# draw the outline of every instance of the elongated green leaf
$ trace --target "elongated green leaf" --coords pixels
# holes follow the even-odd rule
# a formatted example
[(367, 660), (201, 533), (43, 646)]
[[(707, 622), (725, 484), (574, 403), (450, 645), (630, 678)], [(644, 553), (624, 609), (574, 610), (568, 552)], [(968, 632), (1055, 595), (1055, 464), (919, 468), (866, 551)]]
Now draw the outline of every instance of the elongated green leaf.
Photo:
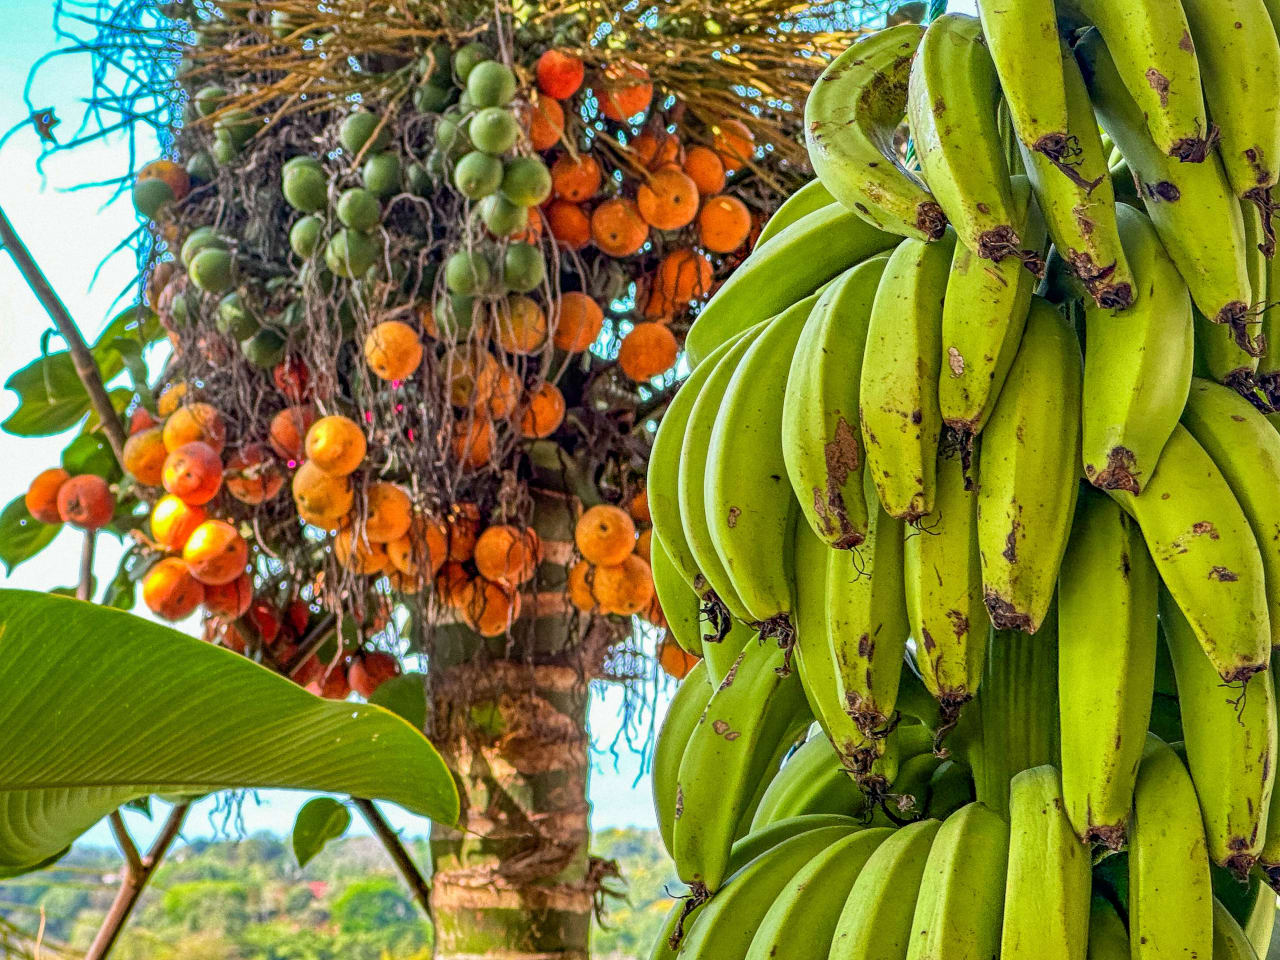
[(7, 573), (11, 573), (14, 568), (37, 554), (52, 542), (62, 528), (62, 524), (44, 524), (35, 520), (26, 508), (24, 496), (19, 496), (9, 503), (0, 514), (0, 560), (4, 565)]
[(378, 707), (322, 700), (245, 658), (127, 613), (29, 591), (0, 590), (0, 662), (23, 667), (0, 671), (0, 877), (22, 872), (54, 855), (117, 806), (147, 794), (201, 794), (234, 787), (303, 789), (387, 800), (417, 814), (446, 822), (457, 820), (458, 798), (450, 772), (429, 742), (402, 719)]
[(345, 805), (329, 797), (317, 797), (308, 801), (299, 811), (296, 817), (292, 833), (292, 846), (299, 866), (304, 866), (319, 853), (328, 842), (341, 837), (349, 827), (351, 819), (350, 813)]
[(95, 474), (112, 483), (123, 475), (107, 440), (99, 433), (87, 433), (76, 436), (64, 449), (61, 456), (61, 466), (73, 476), (81, 474)]

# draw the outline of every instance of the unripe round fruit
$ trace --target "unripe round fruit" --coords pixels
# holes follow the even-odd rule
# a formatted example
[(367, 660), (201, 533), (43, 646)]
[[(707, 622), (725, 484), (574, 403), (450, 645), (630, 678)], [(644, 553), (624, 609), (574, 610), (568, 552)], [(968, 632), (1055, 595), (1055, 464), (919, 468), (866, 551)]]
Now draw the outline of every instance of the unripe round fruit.
[(230, 111), (214, 123), (215, 135), (228, 142), (237, 150), (244, 146), (262, 126), (261, 121), (248, 111), (238, 109)]
[(70, 477), (67, 471), (61, 468), (51, 468), (43, 471), (33, 479), (24, 498), (24, 502), (28, 512), (38, 522), (49, 524), (61, 523), (62, 519), (58, 507), (58, 491)]
[(369, 231), (380, 222), (382, 212), (380, 204), (372, 192), (363, 188), (352, 188), (343, 192), (338, 201), (337, 208), (337, 217), (344, 226), (361, 231)]
[(454, 182), (459, 192), (471, 199), (478, 199), (493, 193), (503, 184), (504, 171), (502, 160), (478, 150), (474, 150), (461, 158), (454, 167)]
[(334, 476), (346, 476), (359, 467), (367, 452), (367, 442), (359, 426), (352, 419), (339, 415), (330, 415), (315, 421), (307, 432), (305, 446), (308, 461), (327, 474)]
[(216, 137), (211, 153), (215, 162), (221, 165), (226, 165), (232, 162), (238, 154), (239, 148), (224, 133), (219, 133)]
[(495, 107), (480, 109), (471, 120), (468, 129), (472, 141), (479, 150), (492, 155), (498, 155), (508, 152), (514, 145), (520, 133), (519, 125), (512, 112), (504, 107)]
[(346, 118), (340, 128), (339, 141), (344, 150), (353, 156), (368, 144), (370, 151), (382, 150), (390, 140), (390, 128), (384, 125), (375, 138), (374, 133), (382, 119), (378, 115), (366, 112), (357, 112)]
[(195, 254), (188, 267), (188, 273), (191, 281), (202, 291), (217, 295), (227, 292), (233, 285), (232, 272), (233, 258), (229, 251), (214, 247), (208, 247)]
[(197, 91), (193, 99), (196, 110), (200, 116), (209, 116), (217, 110), (228, 93), (221, 85), (209, 84)]
[(57, 500), (58, 511), (62, 521), (84, 530), (96, 530), (109, 523), (114, 513), (116, 501), (107, 483), (103, 478), (93, 474), (84, 474), (67, 479), (58, 489)]
[(401, 168), (399, 156), (391, 152), (381, 152), (369, 156), (362, 167), (361, 177), (365, 187), (377, 197), (385, 197), (399, 191), (401, 179)]
[(197, 184), (206, 184), (212, 182), (216, 176), (216, 165), (212, 156), (208, 151), (201, 150), (192, 154), (186, 165), (186, 170), (191, 181)]
[(466, 82), (466, 90), (474, 106), (478, 108), (504, 106), (512, 100), (516, 91), (516, 79), (511, 70), (503, 64), (494, 60), (488, 60), (477, 64), (469, 73)]
[(256, 318), (252, 315), (240, 294), (235, 290), (223, 297), (219, 303), (216, 324), (218, 331), (239, 341), (252, 336), (258, 331), (260, 325)]
[(313, 256), (318, 249), (323, 238), (324, 221), (316, 216), (305, 216), (297, 221), (291, 229), (289, 238), (290, 246), (294, 253), (302, 259), (307, 259)]
[(413, 96), (414, 107), (422, 113), (438, 113), (450, 104), (453, 91), (448, 88), (431, 83), (424, 83), (415, 89)]
[(319, 160), (314, 156), (308, 154), (296, 155), (283, 163), (282, 170), (282, 174), (295, 168), (305, 166), (322, 171), (322, 166)]
[(307, 164), (299, 164), (282, 172), (282, 190), (285, 200), (295, 209), (304, 213), (315, 213), (325, 208), (328, 201), (328, 180), (320, 169)]
[(347, 279), (354, 279), (360, 277), (377, 261), (379, 247), (374, 240), (360, 232), (344, 229), (334, 235), (326, 246), (325, 257), (326, 264), (333, 273)]
[(501, 183), (501, 192), (512, 202), (525, 207), (537, 206), (547, 199), (552, 190), (552, 178), (546, 164), (536, 157), (519, 157), (506, 164)]
[(153, 179), (136, 181), (132, 189), (132, 201), (135, 208), (142, 215), (153, 220), (163, 208), (175, 201), (175, 194), (169, 185), (162, 180)]
[(170, 621), (182, 620), (194, 612), (204, 600), (204, 586), (192, 575), (185, 562), (174, 556), (162, 560), (149, 570), (142, 582), (142, 594), (144, 603), (157, 616)]
[(226, 249), (228, 245), (216, 232), (212, 226), (202, 226), (192, 231), (182, 245), (180, 251), (180, 259), (184, 267), (190, 267), (191, 261), (198, 253), (207, 248)]
[(247, 361), (254, 366), (264, 370), (273, 368), (285, 358), (286, 340), (280, 332), (270, 327), (263, 327), (257, 333), (241, 342), (241, 349)]
[(514, 204), (499, 192), (482, 198), (479, 205), (480, 216), (487, 229), (496, 237), (505, 237), (520, 233), (526, 229), (529, 221), (528, 208)]
[(465, 45), (457, 50), (453, 56), (453, 71), (459, 82), (466, 83), (475, 66), (492, 58), (492, 53), (485, 44), (478, 42), (473, 42)]
[(531, 244), (523, 243), (511, 243), (504, 254), (503, 273), (503, 281), (508, 290), (525, 293), (534, 290), (542, 283), (545, 277), (545, 262), (540, 250)]
[(445, 271), (446, 285), (452, 293), (468, 296), (484, 291), (491, 283), (491, 270), (488, 260), (479, 252), (460, 250), (449, 257), (446, 262)]

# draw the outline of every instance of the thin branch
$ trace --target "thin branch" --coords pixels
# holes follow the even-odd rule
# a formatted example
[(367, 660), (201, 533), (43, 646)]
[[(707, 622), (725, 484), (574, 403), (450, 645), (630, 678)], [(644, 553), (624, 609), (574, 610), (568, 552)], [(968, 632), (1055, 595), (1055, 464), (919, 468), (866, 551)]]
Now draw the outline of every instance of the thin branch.
[(409, 855), (399, 836), (391, 827), (371, 800), (353, 797), (353, 802), (373, 831), (386, 849), (428, 919), (433, 920), (430, 898), (430, 886)]
[(111, 402), (94, 358), (69, 312), (28, 250), (2, 209), (0, 209), (0, 244), (10, 255), (32, 291), (52, 320), (59, 334), (66, 344), (75, 369), (98, 416), (117, 461), (123, 463), (123, 450), (126, 438), (123, 426)]
[(173, 807), (159, 834), (136, 870), (130, 866), (113, 903), (90, 947), (84, 956), (84, 960), (103, 960), (109, 954), (147, 884), (180, 830), (190, 808), (189, 803), (181, 803)]
[(119, 809), (109, 814), (109, 823), (115, 839), (127, 862), (127, 876), (137, 876), (141, 874), (143, 867), (141, 857), (127, 829)]
[(96, 530), (85, 530), (79, 570), (79, 577), (76, 594), (77, 598), (82, 601), (91, 601), (93, 591), (93, 568), (96, 540)]

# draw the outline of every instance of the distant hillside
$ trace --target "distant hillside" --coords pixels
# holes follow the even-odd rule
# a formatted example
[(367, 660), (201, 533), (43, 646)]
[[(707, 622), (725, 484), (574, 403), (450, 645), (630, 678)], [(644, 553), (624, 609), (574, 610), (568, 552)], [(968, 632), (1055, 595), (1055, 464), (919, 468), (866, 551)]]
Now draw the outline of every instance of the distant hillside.
[[(158, 872), (113, 955), (113, 960), (428, 960), (431, 932), (375, 839), (360, 837), (335, 842), (304, 868), (298, 868), (286, 839), (259, 833), (238, 842), (199, 841), (176, 849)], [(33, 931), (45, 917), (45, 960), (58, 956), (58, 945), (79, 953), (87, 947), (113, 897), (119, 854), (109, 849), (77, 848), (54, 870), (0, 883), (0, 956), (9, 956), (5, 941), (20, 942), (13, 930)], [(645, 957), (671, 903), (663, 891), (679, 886), (655, 830), (611, 830), (596, 834), (594, 853), (618, 863), (623, 881), (610, 881), (621, 897), (606, 899), (606, 915), (594, 934), (593, 955), (610, 960)], [(429, 863), (424, 841), (413, 842), (410, 850), (419, 863)]]

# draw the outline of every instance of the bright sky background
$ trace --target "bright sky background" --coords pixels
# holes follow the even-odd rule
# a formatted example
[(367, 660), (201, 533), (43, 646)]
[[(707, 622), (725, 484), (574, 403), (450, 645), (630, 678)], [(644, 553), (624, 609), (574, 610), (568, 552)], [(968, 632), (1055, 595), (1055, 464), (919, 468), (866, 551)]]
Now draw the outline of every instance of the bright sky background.
[[(74, 184), (113, 176), (124, 170), (128, 155), (122, 142), (80, 149), (46, 163), (44, 179), (34, 166), (40, 148), (34, 130), (23, 130), (0, 149), (0, 204), (91, 342), (105, 323), (112, 300), (134, 274), (130, 255), (113, 259), (90, 288), (93, 271), (105, 255), (134, 227), (137, 219), (128, 198), (105, 207), (107, 191), (67, 191)], [(10, 31), (0, 66), (0, 132), (27, 115), (20, 95), (32, 62), (55, 46), (50, 0), (6, 0), (8, 22), (21, 26)], [(0, 252), (0, 382), (39, 355), (41, 334), (52, 325), (7, 255)], [(655, 826), (647, 781), (638, 782), (638, 758), (624, 751), (617, 762), (605, 752), (594, 757), (591, 787), (595, 827)], [(22, 493), (38, 470), (54, 465), (69, 436), (21, 439), (0, 431), (0, 506)], [(67, 529), (45, 551), (0, 582), (5, 587), (45, 590), (75, 582), (80, 545), (80, 535)], [(88, 59), (70, 56), (45, 67), (33, 96), (38, 106), (55, 105), (65, 121), (56, 133), (67, 134), (78, 114), (76, 103), (88, 87)], [(244, 806), (246, 829), (288, 833), (297, 809), (308, 795), (269, 790)], [(618, 730), (619, 691), (594, 701), (590, 724), (603, 748)], [(119, 552), (113, 539), (101, 537), (96, 575), (103, 584), (113, 576)], [(211, 801), (194, 811), (187, 821), (187, 837), (213, 833)], [(388, 818), (411, 835), (426, 834), (428, 822), (386, 805)], [(86, 836), (88, 842), (107, 845), (113, 842), (104, 822)], [(151, 830), (143, 817), (127, 814), (131, 827), (145, 843)], [(0, 421), (16, 407), (14, 393), (0, 390)], [(352, 831), (368, 832), (357, 817)], [(54, 340), (50, 349), (61, 349), (61, 341)]]
[[(133, 276), (132, 258), (121, 255), (106, 265), (92, 288), (89, 281), (98, 262), (135, 226), (135, 214), (127, 199), (104, 207), (105, 191), (68, 192), (75, 184), (114, 175), (123, 170), (128, 158), (121, 142), (84, 148), (47, 162), (43, 179), (34, 166), (40, 148), (34, 131), (22, 131), (0, 149), (0, 203), (90, 341), (104, 325), (114, 296)], [(55, 46), (49, 0), (6, 0), (10, 23), (21, 25), (8, 33), (4, 58), (0, 58), (0, 89), (9, 92), (0, 102), (0, 131), (7, 129), (27, 114), (20, 95), (32, 62)], [(638, 782), (638, 758), (624, 750), (617, 759), (602, 751), (595, 756), (590, 790), (594, 827), (655, 826), (647, 781)], [(38, 355), (40, 336), (51, 324), (8, 257), (0, 253), (0, 381)], [(0, 434), (0, 506), (22, 492), (37, 471), (55, 463), (67, 437), (26, 439)], [(67, 530), (47, 550), (0, 582), (9, 587), (43, 590), (74, 582), (79, 550), (79, 535)], [(88, 60), (69, 56), (44, 69), (34, 95), (37, 106), (54, 105), (66, 120), (58, 132), (64, 134), (77, 116), (76, 103), (88, 86)], [(304, 795), (269, 790), (244, 806), (244, 827), (287, 833)], [(617, 730), (621, 695), (616, 690), (592, 703), (591, 724), (598, 743), (606, 746)], [(199, 807), (187, 821), (187, 837), (213, 833), (212, 802)], [(99, 551), (98, 582), (105, 582), (113, 575), (118, 555), (110, 538), (105, 538)], [(428, 822), (388, 806), (388, 816), (411, 836), (426, 833)], [(90, 843), (111, 844), (110, 833), (102, 823), (85, 837)], [(14, 410), (15, 394), (0, 390), (0, 420)], [(145, 843), (150, 825), (138, 815), (128, 814), (131, 826)], [(974, 0), (952, 0), (951, 10), (974, 12)], [(357, 818), (352, 830), (367, 832)]]

